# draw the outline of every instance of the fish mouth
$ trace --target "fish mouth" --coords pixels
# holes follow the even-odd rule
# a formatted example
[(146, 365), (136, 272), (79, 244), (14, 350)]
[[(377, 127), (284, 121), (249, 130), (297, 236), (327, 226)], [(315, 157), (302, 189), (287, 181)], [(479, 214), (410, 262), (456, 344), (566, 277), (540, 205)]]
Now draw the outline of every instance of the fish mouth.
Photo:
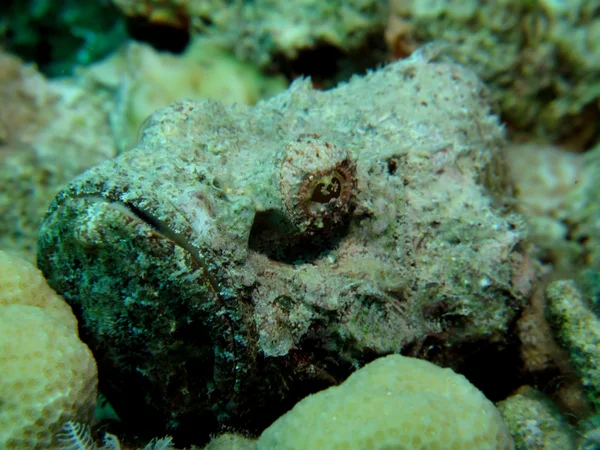
[[(181, 224), (186, 222), (174, 208), (166, 217), (163, 204), (160, 214), (153, 198), (123, 201), (121, 195), (105, 195), (88, 191), (82, 194), (65, 191), (54, 202), (40, 229), (37, 263), (51, 286), (67, 299), (79, 320), (82, 338), (90, 347), (97, 360), (107, 397), (121, 413), (138, 422), (140, 404), (147, 404), (148, 416), (173, 418), (171, 405), (159, 399), (179, 398), (177, 408), (180, 414), (213, 415), (215, 410), (229, 411), (242, 389), (241, 384), (251, 370), (250, 355), (254, 353), (254, 326), (248, 306), (236, 296), (229, 275), (218, 262), (209, 248), (198, 248), (190, 239), (193, 229), (175, 228), (164, 218), (179, 217)], [(161, 361), (169, 361), (168, 367), (178, 367), (177, 373), (161, 369)], [(144, 393), (156, 389), (158, 385), (166, 394), (148, 396)], [(189, 394), (173, 397), (174, 390)], [(128, 405), (137, 405), (135, 411)]]

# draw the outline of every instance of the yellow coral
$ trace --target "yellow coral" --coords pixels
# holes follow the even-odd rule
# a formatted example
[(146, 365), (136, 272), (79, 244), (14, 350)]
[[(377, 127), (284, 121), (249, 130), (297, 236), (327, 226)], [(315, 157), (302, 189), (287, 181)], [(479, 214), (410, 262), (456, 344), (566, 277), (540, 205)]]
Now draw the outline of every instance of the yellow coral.
[(25, 260), (0, 251), (0, 374), (0, 449), (51, 449), (55, 445), (53, 439), (64, 423), (71, 420), (89, 423), (93, 415), (97, 390), (97, 373), (95, 361), (88, 347), (78, 339), (77, 322), (68, 305), (47, 285), (41, 272)]
[(310, 449), (331, 450), (337, 449), (352, 450), (388, 449), (393, 450), (514, 450), (513, 441), (497, 409), (488, 399), (465, 378), (449, 369), (440, 368), (426, 361), (395, 355), (377, 360), (354, 373), (344, 383), (308, 397), (300, 402), (289, 412), (280, 418), (263, 433), (258, 442), (258, 450), (306, 450)]

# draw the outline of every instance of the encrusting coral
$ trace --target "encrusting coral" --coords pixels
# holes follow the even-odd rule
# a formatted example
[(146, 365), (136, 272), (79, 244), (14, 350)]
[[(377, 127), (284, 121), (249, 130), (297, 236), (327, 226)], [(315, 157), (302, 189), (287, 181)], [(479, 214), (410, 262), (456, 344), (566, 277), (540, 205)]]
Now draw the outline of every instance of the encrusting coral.
[(88, 423), (92, 420), (96, 401), (98, 380), (95, 361), (88, 347), (79, 340), (76, 319), (67, 303), (49, 287), (39, 270), (26, 261), (0, 250), (0, 374), (0, 448), (7, 450), (48, 450), (56, 447), (55, 435), (67, 421), (72, 420)]
[(499, 403), (498, 407), (515, 440), (516, 450), (564, 450), (576, 448), (576, 434), (566, 419), (548, 397), (528, 386), (524, 386), (507, 399)]
[(600, 319), (589, 309), (576, 286), (574, 281), (568, 280), (562, 280), (551, 283), (546, 290), (548, 319), (552, 326), (557, 340), (569, 353), (570, 361), (577, 371), (581, 379), (591, 401), (596, 407), (600, 407)]
[(546, 297), (544, 291), (545, 286), (542, 282), (531, 297), (530, 303), (525, 309), (518, 320), (516, 329), (520, 342), (520, 354), (524, 371), (532, 378), (529, 384), (535, 384), (538, 389), (553, 392), (553, 399), (563, 412), (571, 417), (583, 418), (588, 416), (592, 410), (591, 405), (584, 393), (582, 384), (569, 361), (569, 353), (557, 343), (546, 317)]

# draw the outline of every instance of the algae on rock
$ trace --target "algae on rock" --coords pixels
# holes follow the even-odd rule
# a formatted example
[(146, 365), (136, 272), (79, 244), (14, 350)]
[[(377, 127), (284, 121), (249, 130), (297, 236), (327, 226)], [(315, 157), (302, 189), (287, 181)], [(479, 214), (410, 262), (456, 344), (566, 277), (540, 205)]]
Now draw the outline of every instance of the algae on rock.
[(573, 281), (562, 280), (551, 283), (546, 290), (548, 319), (554, 329), (555, 336), (559, 343), (566, 348), (569, 353), (570, 360), (581, 379), (590, 400), (598, 409), (600, 405), (600, 320), (586, 304), (581, 294)]
[(303, 50), (326, 46), (335, 48), (342, 52), (350, 52), (366, 46), (369, 37), (381, 33), (385, 24), (386, 5), (384, 0), (336, 0), (332, 1), (308, 0), (260, 0), (251, 2), (222, 0), (113, 0), (114, 4), (122, 10), (125, 15), (133, 17), (144, 17), (151, 23), (163, 24), (188, 30), (192, 36), (205, 33), (212, 36), (227, 47), (235, 50), (237, 56), (244, 60), (249, 60), (261, 67), (268, 66), (279, 55), (293, 60)]
[(510, 125), (550, 139), (559, 140), (575, 148), (587, 148), (597, 140), (600, 112), (600, 19), (598, 15), (599, 1), (578, 0), (566, 2), (543, 0), (526, 1), (510, 0), (488, 2), (479, 0), (436, 0), (424, 2), (419, 0), (390, 0), (390, 20), (386, 34), (390, 47), (400, 56), (410, 52), (414, 46), (424, 42), (444, 40), (450, 43), (449, 54), (459, 62), (471, 67), (491, 88), (493, 96), (499, 103), (503, 114)]
[(550, 399), (540, 392), (529, 386), (523, 386), (513, 395), (497, 405), (514, 438), (516, 450), (563, 450), (576, 448), (576, 434), (570, 425)]

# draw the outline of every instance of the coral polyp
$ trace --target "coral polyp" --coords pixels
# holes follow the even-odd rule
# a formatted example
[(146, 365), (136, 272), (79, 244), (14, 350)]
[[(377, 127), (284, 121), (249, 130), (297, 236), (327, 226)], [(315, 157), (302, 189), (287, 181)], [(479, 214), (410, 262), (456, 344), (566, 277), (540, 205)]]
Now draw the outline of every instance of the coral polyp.
[(288, 145), (283, 155), (279, 175), (279, 191), (289, 219), (299, 231), (309, 233), (326, 227), (340, 225), (348, 215), (354, 188), (355, 165), (348, 152), (320, 139), (316, 134), (308, 138), (300, 138), (295, 142)]

